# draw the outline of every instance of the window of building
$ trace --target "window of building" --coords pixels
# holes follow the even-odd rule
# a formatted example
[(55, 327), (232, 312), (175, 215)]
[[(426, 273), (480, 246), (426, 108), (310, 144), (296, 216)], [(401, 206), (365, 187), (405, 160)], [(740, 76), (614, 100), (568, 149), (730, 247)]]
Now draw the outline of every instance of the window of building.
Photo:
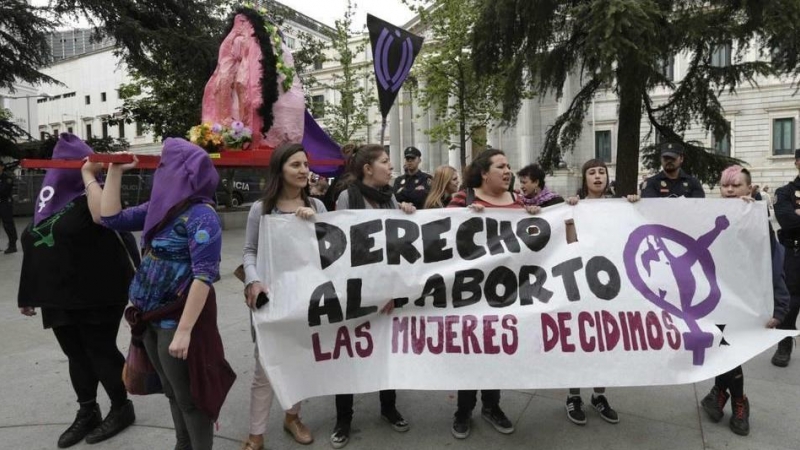
[(86, 133), (85, 135), (85, 139), (89, 139), (92, 138), (93, 134), (92, 133), (92, 125), (91, 123), (87, 123), (85, 126)]
[(42, 140), (42, 141), (46, 139), (46, 132), (40, 130), (40, 140)]
[(108, 136), (108, 123), (104, 121), (103, 120), (101, 128), (101, 132), (102, 138), (107, 138)]
[(76, 95), (76, 93), (74, 92), (69, 93), (63, 94), (63, 98), (68, 98), (75, 97)]
[(135, 129), (135, 133), (137, 137), (140, 137), (144, 135), (143, 127), (142, 123), (137, 121), (136, 124)]
[(101, 102), (106, 102), (106, 94), (107, 93), (103, 92), (101, 94)]
[(322, 58), (316, 58), (314, 61), (314, 70), (321, 70), (323, 67), (323, 62)]
[(90, 105), (91, 103), (91, 99), (89, 95), (86, 95), (85, 98), (85, 103), (86, 105)]
[[(723, 133), (718, 136), (715, 132), (712, 138), (712, 146), (716, 154), (721, 155), (727, 156), (731, 156), (731, 133)], [(729, 131), (731, 127), (730, 122), (726, 121)]]
[(603, 131), (595, 131), (595, 158), (599, 159), (607, 163), (611, 162), (611, 130), (605, 130)]
[(325, 113), (325, 100), (324, 95), (316, 95), (312, 97), (312, 106), (311, 110), (312, 114), (312, 117), (316, 118), (320, 118), (324, 117)]
[(67, 132), (71, 134), (73, 133), (73, 127), (67, 127)]
[(773, 126), (772, 135), (773, 141), (773, 155), (792, 155), (794, 152), (794, 118), (781, 118), (779, 119), (773, 119)]
[(59, 129), (57, 128), (53, 128), (52, 133), (52, 135), (57, 137), (59, 134)]
[(124, 138), (125, 136), (125, 126), (124, 122), (120, 122), (118, 125), (118, 137), (120, 138)]
[(666, 79), (670, 81), (674, 81), (674, 65), (675, 63), (674, 56), (667, 57), (669, 58), (659, 60), (659, 71)]
[(287, 36), (285, 39), (286, 44), (289, 49), (293, 49), (295, 48), (295, 44), (296, 42), (294, 38), (290, 37)]
[(720, 45), (714, 47), (712, 51), (711, 65), (715, 67), (727, 67), (731, 65), (732, 42), (728, 42), (727, 43)]

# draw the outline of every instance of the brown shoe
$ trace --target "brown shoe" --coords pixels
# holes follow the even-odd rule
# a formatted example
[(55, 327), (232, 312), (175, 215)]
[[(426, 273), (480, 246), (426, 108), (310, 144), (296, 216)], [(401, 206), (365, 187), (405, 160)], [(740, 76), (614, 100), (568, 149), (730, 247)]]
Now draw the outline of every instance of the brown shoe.
[(241, 450), (264, 450), (264, 446), (263, 443), (259, 444), (257, 444), (253, 442), (248, 439), (248, 440), (243, 443)]
[(301, 421), (298, 415), (287, 414), (284, 423), (284, 430), (292, 435), (295, 441), (301, 444), (307, 445), (313, 442), (313, 437), (308, 429)]

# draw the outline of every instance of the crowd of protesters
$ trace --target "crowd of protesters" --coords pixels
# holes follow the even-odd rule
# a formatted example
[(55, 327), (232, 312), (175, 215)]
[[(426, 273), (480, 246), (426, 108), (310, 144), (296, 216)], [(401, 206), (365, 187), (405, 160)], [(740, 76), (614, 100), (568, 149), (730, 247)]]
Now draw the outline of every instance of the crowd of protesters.
[[(40, 309), (44, 328), (51, 330), (69, 362), (69, 377), (79, 406), (74, 422), (57, 439), (59, 449), (84, 441), (92, 444), (112, 437), (135, 422), (134, 409), (122, 381), (125, 359), (115, 343), (124, 308), (130, 302), (125, 315), (143, 346), (169, 404), (176, 435), (175, 449), (205, 450), (213, 447), (213, 425), (235, 376), (226, 362), (216, 319), (214, 282), (218, 280), (223, 232), (212, 201), (219, 177), (206, 151), (182, 139), (166, 139), (149, 203), (123, 209), (120, 202), (121, 173), (136, 167), (138, 163), (110, 164), (103, 178), (103, 165), (87, 161), (93, 150), (72, 134), (64, 133), (55, 148), (54, 159), (85, 160), (82, 170), (49, 169), (43, 183), (40, 208), (19, 239), (24, 252), (18, 302), (21, 314), (32, 316)], [(514, 188), (515, 175), (503, 151), (491, 148), (477, 155), (463, 173), (447, 165), (438, 167), (432, 176), (419, 170), (423, 152), (412, 146), (404, 150), (404, 174), (394, 179), (390, 158), (382, 145), (349, 145), (342, 149), (347, 161), (344, 174), (333, 183), (310, 172), (307, 152), (300, 144), (286, 144), (272, 152), (263, 199), (253, 204), (248, 215), (242, 270), (245, 306), (252, 311), (269, 302), (269, 287), (256, 270), (261, 216), (291, 214), (306, 220), (336, 209), (396, 209), (412, 215), (419, 209), (468, 208), (477, 214), (488, 208), (519, 210), (521, 214), (539, 214), (543, 208), (570, 207), (584, 201), (614, 198), (609, 170), (604, 162), (593, 158), (582, 165), (580, 189), (573, 195), (560, 195), (546, 183), (547, 174), (539, 165), (529, 165), (516, 172), (519, 189)], [(765, 327), (795, 330), (800, 303), (800, 177), (774, 192), (774, 206), (768, 186), (754, 186), (748, 170), (734, 165), (723, 172), (719, 183), (721, 197), (745, 201), (766, 200), (781, 227), (777, 237), (769, 226), (775, 312)], [(685, 156), (681, 144), (663, 144), (661, 151), (662, 171), (642, 181), (640, 195), (629, 195), (619, 201), (637, 202), (641, 198), (705, 197), (701, 182), (681, 169)], [(718, 376), (700, 405), (714, 422), (722, 419), (727, 401), (731, 400), (730, 430), (743, 436), (749, 433), (750, 402), (744, 392), (744, 374), (741, 366)], [(262, 450), (274, 393), (255, 345), (255, 369), (251, 385), (249, 434), (241, 449)], [(354, 413), (354, 394), (335, 395), (336, 420), (329, 442), (336, 449), (348, 445)], [(501, 409), (501, 390), (481, 389), (481, 415), (498, 433), (514, 433), (514, 425)], [(462, 440), (470, 435), (472, 413), (478, 402), (478, 390), (459, 390), (451, 433)], [(408, 432), (411, 423), (398, 411), (394, 389), (379, 392), (381, 417), (397, 432)], [(309, 444), (315, 439), (301, 419), (299, 403), (285, 411), (283, 427), (298, 444)], [(604, 421), (614, 424), (620, 421), (603, 387), (594, 387), (590, 403)], [(565, 407), (568, 420), (579, 425), (588, 423), (579, 387), (567, 392)], [(774, 365), (786, 368), (791, 358), (793, 339), (785, 338), (771, 360)], [(109, 413), (103, 418), (95, 395), (101, 384), (111, 401)], [(130, 233), (142, 230), (141, 252)], [(389, 301), (380, 312), (392, 315), (394, 303)], [(800, 171), (800, 149), (794, 154)]]

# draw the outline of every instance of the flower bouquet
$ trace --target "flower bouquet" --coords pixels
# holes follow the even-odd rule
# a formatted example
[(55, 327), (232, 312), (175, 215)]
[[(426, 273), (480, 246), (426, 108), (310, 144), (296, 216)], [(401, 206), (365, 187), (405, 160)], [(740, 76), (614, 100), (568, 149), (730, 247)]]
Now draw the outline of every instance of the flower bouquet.
[(212, 124), (207, 122), (192, 127), (187, 134), (188, 139), (193, 143), (203, 148), (210, 153), (215, 153), (224, 149), (231, 150), (239, 150), (246, 149), (252, 141), (252, 130), (244, 125), (241, 121), (231, 121), (230, 126), (217, 123)]

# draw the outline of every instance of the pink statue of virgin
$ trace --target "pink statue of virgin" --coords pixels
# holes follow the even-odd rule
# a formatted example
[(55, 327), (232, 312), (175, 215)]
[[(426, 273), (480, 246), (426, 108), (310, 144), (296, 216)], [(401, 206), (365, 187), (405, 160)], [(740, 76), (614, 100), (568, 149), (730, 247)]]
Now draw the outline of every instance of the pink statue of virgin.
[(281, 42), (282, 58), (275, 49), (271, 34), (267, 31), (265, 19), (252, 9), (241, 8), (235, 16), (230, 31), (220, 46), (217, 67), (205, 87), (202, 109), (202, 122), (228, 124), (233, 121), (240, 121), (253, 131), (251, 149), (275, 148), (286, 142), (300, 142), (303, 137), (305, 101), (301, 84), (295, 72), (290, 90), (284, 91), (283, 86), (286, 75), (270, 65), (269, 61), (278, 62), (289, 68), (293, 68), (294, 61), (288, 48)]

